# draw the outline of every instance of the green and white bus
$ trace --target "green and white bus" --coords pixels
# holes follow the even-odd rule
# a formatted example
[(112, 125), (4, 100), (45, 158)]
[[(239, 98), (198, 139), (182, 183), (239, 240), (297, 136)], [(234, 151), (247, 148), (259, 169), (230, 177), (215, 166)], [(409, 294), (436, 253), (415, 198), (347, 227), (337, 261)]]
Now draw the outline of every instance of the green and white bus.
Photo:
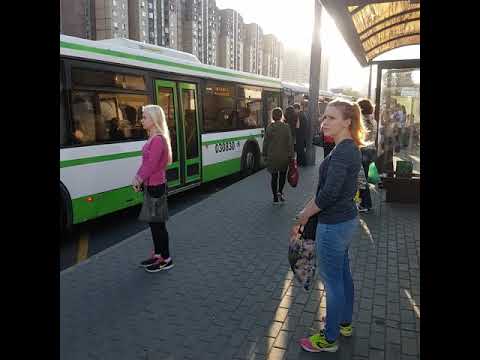
[(142, 105), (158, 104), (165, 110), (172, 139), (173, 163), (166, 169), (170, 195), (237, 172), (251, 173), (261, 167), (261, 152), (265, 128), (271, 120), (271, 109), (281, 105), (283, 86), (281, 80), (202, 64), (191, 54), (125, 39), (114, 39), (95, 41), (60, 35), (60, 222), (63, 231), (77, 224), (142, 202), (141, 195), (132, 191), (130, 183), (141, 162), (141, 150), (146, 141), (146, 134), (140, 123)]

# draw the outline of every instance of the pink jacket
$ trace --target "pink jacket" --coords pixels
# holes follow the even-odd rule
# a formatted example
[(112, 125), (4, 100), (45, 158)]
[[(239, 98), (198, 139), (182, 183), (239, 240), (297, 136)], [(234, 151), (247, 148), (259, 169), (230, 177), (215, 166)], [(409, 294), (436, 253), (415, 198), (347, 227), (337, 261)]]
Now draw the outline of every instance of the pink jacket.
[(168, 158), (168, 153), (166, 140), (162, 135), (158, 135), (147, 141), (142, 150), (142, 163), (136, 175), (147, 185), (153, 186), (156, 185), (160, 185), (166, 182), (166, 170)]

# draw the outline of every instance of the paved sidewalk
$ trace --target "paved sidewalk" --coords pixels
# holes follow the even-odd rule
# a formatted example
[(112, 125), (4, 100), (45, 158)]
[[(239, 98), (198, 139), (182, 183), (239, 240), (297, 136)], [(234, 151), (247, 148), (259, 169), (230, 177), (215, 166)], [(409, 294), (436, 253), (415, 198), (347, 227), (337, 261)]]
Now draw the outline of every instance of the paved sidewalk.
[(104, 360), (219, 359), (419, 359), (420, 280), (419, 211), (417, 206), (383, 203), (383, 193), (373, 192), (375, 212), (361, 216), (362, 225), (352, 245), (351, 262), (355, 286), (354, 337), (340, 340), (340, 350), (334, 354), (310, 354), (302, 351), (295, 341), (320, 327), (325, 308), (323, 285), (318, 281), (312, 291), (305, 293), (294, 281), (288, 265), (288, 234), (293, 216), (314, 193), (318, 166), (301, 169), (300, 185), (294, 189), (286, 185), (287, 204), (277, 207), (272, 205), (268, 173), (263, 170), (217, 193), (171, 218), (167, 225), (171, 236), (171, 252), (176, 266), (169, 271), (150, 274), (137, 266), (150, 252), (152, 245), (149, 231), (144, 231), (70, 269), (63, 271), (60, 277), (60, 355), (62, 360), (100, 359)]

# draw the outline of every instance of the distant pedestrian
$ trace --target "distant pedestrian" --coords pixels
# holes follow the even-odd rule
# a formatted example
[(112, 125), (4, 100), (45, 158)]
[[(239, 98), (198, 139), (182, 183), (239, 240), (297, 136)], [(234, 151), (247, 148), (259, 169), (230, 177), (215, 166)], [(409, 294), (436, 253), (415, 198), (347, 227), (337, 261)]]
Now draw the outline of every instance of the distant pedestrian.
[[(365, 127), (367, 131), (365, 138), (365, 140), (368, 146), (364, 146), (360, 148), (362, 155), (362, 164), (366, 179), (368, 179), (369, 165), (375, 160), (376, 154), (375, 141), (377, 130), (377, 124), (374, 118), (374, 107), (370, 100), (365, 98), (366, 99), (359, 99), (358, 104), (361, 110), (362, 118)], [(363, 187), (359, 189), (360, 197), (361, 201), (358, 207), (359, 212), (366, 213), (370, 211), (372, 207), (372, 203), (370, 190), (368, 182)]]
[(406, 124), (407, 118), (407, 114), (406, 107), (403, 105), (401, 105), (401, 111), (402, 115), (401, 119), (400, 123), (401, 121), (401, 127), (404, 128)]
[(378, 144), (380, 150), (377, 157), (376, 161), (376, 166), (380, 174), (384, 175), (388, 175), (389, 173), (393, 173), (393, 152), (395, 143), (394, 138), (394, 123), (391, 110), (385, 109), (382, 113), (381, 120), (382, 124), (381, 131), (381, 136), (380, 141)]
[(266, 130), (266, 134), (264, 140), (262, 153), (265, 159), (267, 165), (267, 169), (271, 174), (271, 186), (274, 204), (279, 204), (285, 201), (285, 197), (283, 191), (286, 180), (287, 171), (290, 160), (293, 158), (293, 142), (290, 127), (283, 120), (283, 113), (280, 107), (272, 110), (272, 117), (274, 122), (269, 125)]
[(284, 116), (285, 118), (285, 122), (289, 125), (291, 132), (293, 143), (295, 146), (296, 138), (296, 128), (298, 117), (293, 106), (289, 105), (285, 110)]
[(306, 141), (308, 126), (308, 119), (304, 111), (301, 110), (301, 105), (298, 103), (294, 103), (293, 106), (295, 110), (295, 113), (297, 117), (297, 121), (295, 129), (296, 134), (295, 139), (296, 139), (295, 144), (295, 149), (297, 156), (297, 162), (299, 166), (306, 166)]
[(409, 136), (408, 128), (408, 120), (409, 116), (407, 113), (406, 108), (403, 104), (402, 107), (401, 105), (403, 117), (402, 115), (401, 132), (400, 138), (401, 148), (405, 148), (408, 147), (408, 134)]
[(173, 267), (173, 262), (169, 252), (169, 235), (165, 225), (168, 217), (166, 169), (168, 165), (172, 163), (172, 152), (169, 131), (167, 126), (165, 114), (162, 108), (157, 105), (148, 105), (143, 107), (143, 114), (142, 123), (143, 127), (148, 133), (149, 138), (142, 150), (142, 162), (133, 181), (133, 187), (136, 192), (144, 190), (144, 200), (140, 214), (140, 219), (149, 223), (151, 230), (154, 246), (154, 250), (151, 257), (141, 262), (141, 266), (148, 272), (156, 272), (169, 269)]
[(396, 110), (393, 115), (394, 120), (393, 129), (394, 153), (395, 152), (396, 153), (400, 152), (401, 138), (401, 132), (403, 121), (404, 114), (402, 110), (402, 105), (397, 103), (395, 108)]
[(316, 334), (300, 340), (300, 344), (303, 349), (310, 352), (335, 352), (338, 348), (337, 340), (339, 335), (352, 336), (352, 326), (354, 295), (354, 286), (349, 264), (348, 251), (355, 232), (359, 224), (358, 213), (354, 200), (357, 189), (357, 179), (361, 166), (361, 155), (359, 147), (364, 145), (364, 129), (360, 117), (360, 109), (358, 104), (342, 100), (334, 100), (328, 104), (325, 114), (323, 129), (325, 135), (333, 137), (336, 145), (328, 157), (320, 164), (318, 188), (315, 195), (297, 216), (297, 223), (292, 228), (290, 237), (297, 237), (301, 226), (306, 225), (310, 217), (317, 216), (318, 221), (315, 239), (317, 255), (317, 267), (320, 278), (325, 286), (326, 292), (326, 318), (325, 329)]

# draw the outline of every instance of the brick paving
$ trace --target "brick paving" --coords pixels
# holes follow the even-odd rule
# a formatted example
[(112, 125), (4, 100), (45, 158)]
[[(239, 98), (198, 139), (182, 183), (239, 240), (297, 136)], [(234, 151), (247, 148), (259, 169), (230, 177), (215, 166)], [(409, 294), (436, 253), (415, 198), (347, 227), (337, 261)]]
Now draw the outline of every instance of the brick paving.
[(137, 265), (151, 252), (150, 231), (143, 231), (84, 262), (62, 272), (60, 278), (60, 353), (63, 360), (100, 359), (104, 360), (211, 359), (383, 359), (420, 359), (420, 260), (419, 207), (414, 205), (384, 203), (383, 190), (373, 189), (374, 211), (361, 216), (361, 226), (352, 244), (350, 255), (355, 288), (354, 321), (354, 336), (341, 340), (338, 353), (311, 354), (302, 351), (297, 344), (298, 339), (320, 328), (325, 311), (324, 287), (319, 280), (308, 294), (293, 281), (287, 258), (288, 234), (292, 218), (314, 192), (318, 165), (301, 169), (300, 185), (294, 189), (286, 185), (287, 204), (273, 207), (269, 186), (269, 174), (264, 170), (242, 180), (172, 217), (167, 225), (171, 236), (171, 252), (176, 266), (169, 271), (149, 275)]

